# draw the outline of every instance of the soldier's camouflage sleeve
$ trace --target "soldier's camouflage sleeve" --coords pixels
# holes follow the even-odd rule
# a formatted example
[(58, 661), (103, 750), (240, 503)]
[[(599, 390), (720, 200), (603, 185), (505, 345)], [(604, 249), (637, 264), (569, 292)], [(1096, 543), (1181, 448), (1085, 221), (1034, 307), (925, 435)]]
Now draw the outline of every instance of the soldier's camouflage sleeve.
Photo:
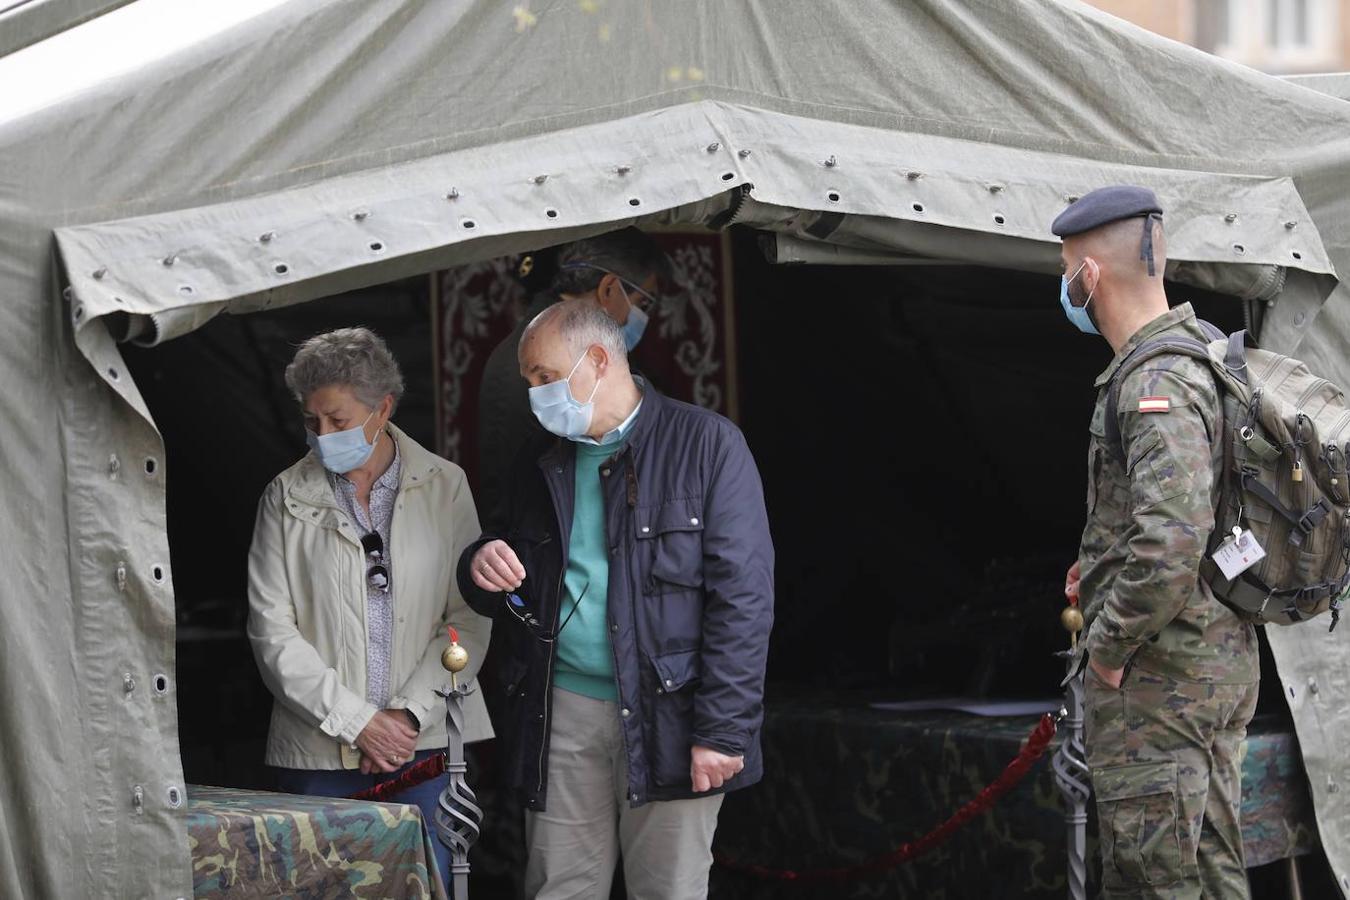
[[(1120, 390), (1120, 420), (1127, 461), (1133, 519), (1128, 539), (1128, 556), (1086, 641), (1089, 655), (1105, 668), (1120, 669), (1141, 645), (1157, 634), (1183, 610), (1197, 588), (1199, 568), (1214, 526), (1211, 434), (1219, 409), (1217, 393), (1208, 372), (1188, 378), (1190, 365), (1147, 367), (1129, 375)], [(1140, 397), (1167, 397), (1171, 408), (1165, 413), (1140, 413), (1138, 407)]]

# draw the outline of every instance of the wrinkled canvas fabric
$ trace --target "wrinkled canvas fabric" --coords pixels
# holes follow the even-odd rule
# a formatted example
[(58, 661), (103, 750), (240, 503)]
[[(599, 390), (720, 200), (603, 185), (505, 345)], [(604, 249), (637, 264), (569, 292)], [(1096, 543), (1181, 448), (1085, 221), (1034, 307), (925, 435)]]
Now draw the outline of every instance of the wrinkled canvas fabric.
[[(1244, 265), (1283, 285), (1261, 328), (1263, 341), (1350, 385), (1350, 301), (1334, 275), (1350, 266), (1350, 104), (1326, 93), (1231, 65), (1141, 31), (1077, 3), (911, 2), (613, 4), (294, 0), (222, 32), (164, 52), (47, 107), (0, 120), (0, 385), (0, 475), (6, 488), (0, 518), (0, 753), (10, 774), (0, 786), (0, 895), (186, 897), (192, 889), (175, 721), (173, 585), (165, 533), (163, 446), (114, 339), (169, 340), (221, 313), (276, 307), (444, 266), (556, 243), (634, 220), (693, 222), (779, 208), (806, 212), (766, 226), (814, 242), (1053, 271), (1056, 250), (1046, 225), (1068, 198), (1116, 181), (1151, 185), (1168, 211), (1170, 257), (1200, 282)], [(1350, 887), (1350, 813), (1343, 753), (1350, 727), (1334, 715), (1350, 685), (1347, 643), (1307, 627), (1270, 632), (1310, 775), (1323, 839), (1339, 881)], [(0, 85), (13, 76), (19, 52), (0, 59)], [(136, 4), (80, 26), (94, 29)]]

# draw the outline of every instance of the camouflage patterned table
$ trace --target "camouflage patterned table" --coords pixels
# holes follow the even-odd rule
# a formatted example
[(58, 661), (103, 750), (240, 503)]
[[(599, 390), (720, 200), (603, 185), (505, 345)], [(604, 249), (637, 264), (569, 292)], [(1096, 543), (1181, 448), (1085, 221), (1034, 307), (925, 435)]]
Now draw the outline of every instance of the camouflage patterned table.
[(434, 898), (444, 900), (445, 892), (434, 872), (433, 838), (423, 825), (418, 807), (190, 785), (188, 789), (188, 829), (193, 861), (196, 898)]
[[(1010, 761), (1035, 724), (1036, 717), (988, 718), (953, 712), (885, 712), (835, 698), (778, 698), (771, 698), (765, 725), (766, 778), (760, 786), (730, 795), (722, 807), (716, 849), (730, 859), (792, 869), (849, 865), (888, 851), (919, 836), (972, 797)], [(722, 870), (714, 870), (711, 895), (719, 900), (771, 898), (916, 897), (935, 898), (1063, 897), (1066, 889), (1063, 808), (1048, 764), (1057, 740), (1045, 757), (991, 813), (970, 823), (946, 845), (885, 875), (841, 885), (769, 884)], [(1260, 718), (1253, 723), (1244, 768), (1243, 825), (1248, 864), (1252, 866), (1311, 851), (1318, 845), (1308, 793), (1294, 738), (1285, 726)], [(1096, 860), (1095, 821), (1089, 820), (1089, 859)]]

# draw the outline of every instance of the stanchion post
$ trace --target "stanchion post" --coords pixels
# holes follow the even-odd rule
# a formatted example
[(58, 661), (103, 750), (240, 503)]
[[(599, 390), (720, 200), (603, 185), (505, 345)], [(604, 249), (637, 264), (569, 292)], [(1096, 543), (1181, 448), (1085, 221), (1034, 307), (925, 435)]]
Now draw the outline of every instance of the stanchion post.
[(465, 779), (467, 768), (463, 748), (464, 716), (463, 701), (473, 690), (466, 685), (458, 685), (456, 675), (469, 664), (468, 652), (457, 642), (457, 632), (450, 628), (451, 641), (441, 656), (442, 665), (450, 674), (450, 689), (436, 691), (446, 702), (447, 743), (446, 760), (447, 785), (439, 797), (435, 826), (438, 839), (451, 850), (451, 887), (453, 900), (468, 900), (469, 849), (479, 836), (483, 813)]
[(1066, 660), (1066, 676), (1062, 683), (1065, 693), (1063, 706), (1060, 712), (1060, 724), (1064, 737), (1052, 763), (1057, 787), (1066, 800), (1067, 897), (1071, 900), (1086, 900), (1086, 838), (1087, 806), (1091, 796), (1091, 783), (1084, 742), (1084, 725), (1083, 680), (1080, 672), (1083, 660), (1078, 638), (1084, 623), (1075, 595), (1070, 597), (1070, 605), (1061, 613), (1061, 623), (1070, 636), (1070, 649), (1055, 654)]

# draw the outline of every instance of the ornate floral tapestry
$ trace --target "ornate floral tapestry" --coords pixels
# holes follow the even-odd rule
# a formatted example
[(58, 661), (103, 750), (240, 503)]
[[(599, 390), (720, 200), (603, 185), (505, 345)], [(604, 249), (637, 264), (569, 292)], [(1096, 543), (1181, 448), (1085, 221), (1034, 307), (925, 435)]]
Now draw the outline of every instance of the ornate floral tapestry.
[[(734, 420), (738, 414), (730, 243), (726, 233), (703, 231), (658, 231), (653, 234), (673, 262), (675, 289), (661, 298), (645, 334), (631, 359), (633, 367), (667, 395), (721, 412)], [(487, 357), (518, 323), (531, 299), (517, 274), (517, 258), (497, 258), (432, 274), (432, 304), (435, 352), (438, 452), (465, 467), (473, 480), (478, 412), (478, 388)]]

